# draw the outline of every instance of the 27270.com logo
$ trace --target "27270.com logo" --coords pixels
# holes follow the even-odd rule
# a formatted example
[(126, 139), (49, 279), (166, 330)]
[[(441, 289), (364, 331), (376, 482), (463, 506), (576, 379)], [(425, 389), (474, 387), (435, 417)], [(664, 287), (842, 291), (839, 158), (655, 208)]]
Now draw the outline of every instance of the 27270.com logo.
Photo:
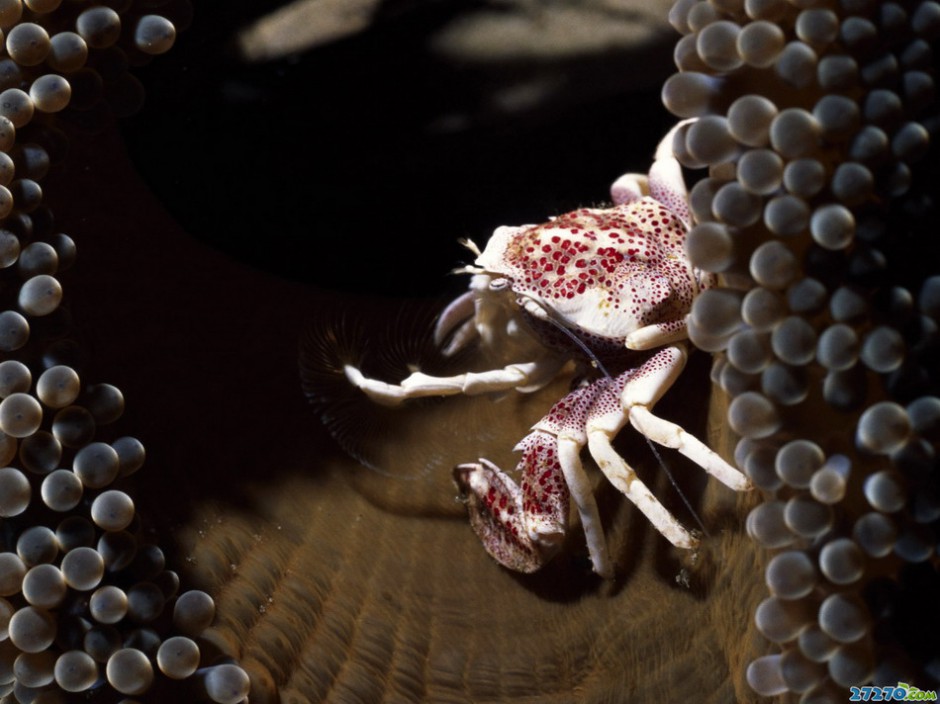
[(850, 687), (850, 696), (849, 701), (855, 702), (862, 701), (882, 702), (899, 701), (937, 701), (937, 692), (930, 690), (921, 690), (902, 681), (893, 686), (866, 686), (860, 687), (854, 686)]

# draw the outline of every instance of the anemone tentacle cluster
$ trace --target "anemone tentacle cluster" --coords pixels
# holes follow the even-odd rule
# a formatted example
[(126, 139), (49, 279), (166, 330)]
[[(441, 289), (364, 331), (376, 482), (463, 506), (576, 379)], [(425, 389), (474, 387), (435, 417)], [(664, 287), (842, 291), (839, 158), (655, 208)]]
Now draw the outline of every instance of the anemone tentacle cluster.
[(710, 169), (690, 192), (695, 221), (686, 245), (693, 264), (721, 276), (721, 285), (697, 298), (689, 318), (693, 343), (717, 355), (712, 377), (731, 397), (728, 424), (741, 437), (735, 453), (737, 462), (766, 495), (747, 518), (748, 534), (773, 553), (764, 573), (770, 593), (755, 612), (756, 626), (777, 651), (755, 659), (747, 671), (748, 683), (762, 695), (796, 694), (801, 702), (845, 701), (847, 686), (905, 683), (932, 690), (940, 683), (940, 640), (915, 624), (936, 623), (937, 553), (940, 522), (936, 461), (940, 407), (940, 376), (936, 357), (940, 269), (923, 216), (936, 208), (936, 188), (917, 178), (938, 123), (935, 52), (940, 31), (940, 4), (931, 0), (903, 2), (860, 0), (679, 0), (669, 19), (682, 34), (674, 54), (679, 71), (664, 84), (663, 101), (676, 116), (695, 119), (678, 135), (674, 147), (685, 166)]
[(162, 549), (147, 541), (125, 478), (139, 470), (145, 462), (145, 447), (135, 437), (121, 436), (114, 425), (124, 411), (124, 397), (114, 385), (89, 382), (83, 374), (59, 277), (75, 261), (75, 241), (57, 229), (51, 211), (44, 204), (40, 182), (62, 157), (69, 139), (56, 121), (88, 127), (100, 125), (108, 113), (123, 115), (139, 105), (143, 90), (126, 68), (168, 50), (175, 40), (175, 20), (188, 17), (188, 4), (151, 0), (102, 4), (59, 0), (0, 0), (0, 30), (6, 55), (0, 58), (0, 694), (7, 702), (58, 702), (87, 697), (109, 687), (117, 695), (141, 697), (168, 691), (174, 681), (189, 680), (190, 698), (235, 704), (247, 696), (248, 674), (232, 662), (208, 663), (198, 641), (215, 616), (212, 598), (200, 591), (179, 592), (180, 580), (166, 565)]

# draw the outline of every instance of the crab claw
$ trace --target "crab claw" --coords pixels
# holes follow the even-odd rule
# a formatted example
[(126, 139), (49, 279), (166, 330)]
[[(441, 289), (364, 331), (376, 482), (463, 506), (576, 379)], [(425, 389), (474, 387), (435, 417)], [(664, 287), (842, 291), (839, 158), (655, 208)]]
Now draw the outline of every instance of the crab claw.
[(477, 335), (476, 327), (473, 323), (473, 316), (475, 308), (474, 301), (475, 295), (473, 291), (469, 291), (451, 301), (438, 317), (437, 322), (434, 327), (434, 344), (441, 348), (448, 336), (453, 332), (451, 339), (443, 351), (444, 355), (448, 357), (458, 352), (476, 339)]
[(502, 565), (515, 571), (530, 573), (538, 570), (554, 557), (563, 544), (567, 524), (569, 496), (560, 467), (554, 435), (535, 430), (516, 447), (524, 452), (516, 469), (522, 473), (522, 486), (518, 486), (509, 476), (488, 460), (459, 465), (454, 470), (454, 479), (468, 506), (471, 525), (488, 553)]

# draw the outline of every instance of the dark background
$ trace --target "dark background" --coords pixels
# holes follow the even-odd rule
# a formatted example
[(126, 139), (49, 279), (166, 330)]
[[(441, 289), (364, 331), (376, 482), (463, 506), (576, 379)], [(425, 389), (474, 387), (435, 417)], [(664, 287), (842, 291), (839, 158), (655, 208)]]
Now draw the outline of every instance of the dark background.
[[(546, 51), (538, 57), (484, 63), (444, 58), (429, 48), (429, 38), (463, 14), (479, 10), (485, 3), (446, 1), (432, 2), (383, 2), (368, 29), (281, 60), (249, 64), (235, 51), (234, 33), (282, 2), (200, 2), (191, 26), (181, 33), (173, 50), (136, 73), (147, 87), (148, 101), (139, 115), (121, 122), (131, 155), (141, 173), (168, 210), (190, 234), (260, 269), (325, 289), (388, 296), (432, 296), (460, 290), (464, 284), (446, 272), (470, 258), (456, 240), (468, 236), (482, 245), (497, 225), (543, 221), (549, 215), (605, 201), (611, 181), (622, 172), (646, 170), (653, 148), (671, 121), (659, 100), (659, 86), (669, 70), (670, 35), (665, 27), (661, 44), (551, 55), (552, 36), (545, 36)], [(541, 80), (550, 75), (554, 89), (526, 108), (505, 109), (493, 97), (508, 85)]]

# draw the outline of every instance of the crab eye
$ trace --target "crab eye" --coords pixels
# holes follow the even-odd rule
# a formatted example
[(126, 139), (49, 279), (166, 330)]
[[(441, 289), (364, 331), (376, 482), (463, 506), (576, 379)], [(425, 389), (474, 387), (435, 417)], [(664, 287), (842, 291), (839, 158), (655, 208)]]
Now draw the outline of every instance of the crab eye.
[(510, 287), (510, 283), (509, 279), (503, 278), (498, 278), (492, 280), (489, 284), (489, 289), (495, 292), (504, 291)]

